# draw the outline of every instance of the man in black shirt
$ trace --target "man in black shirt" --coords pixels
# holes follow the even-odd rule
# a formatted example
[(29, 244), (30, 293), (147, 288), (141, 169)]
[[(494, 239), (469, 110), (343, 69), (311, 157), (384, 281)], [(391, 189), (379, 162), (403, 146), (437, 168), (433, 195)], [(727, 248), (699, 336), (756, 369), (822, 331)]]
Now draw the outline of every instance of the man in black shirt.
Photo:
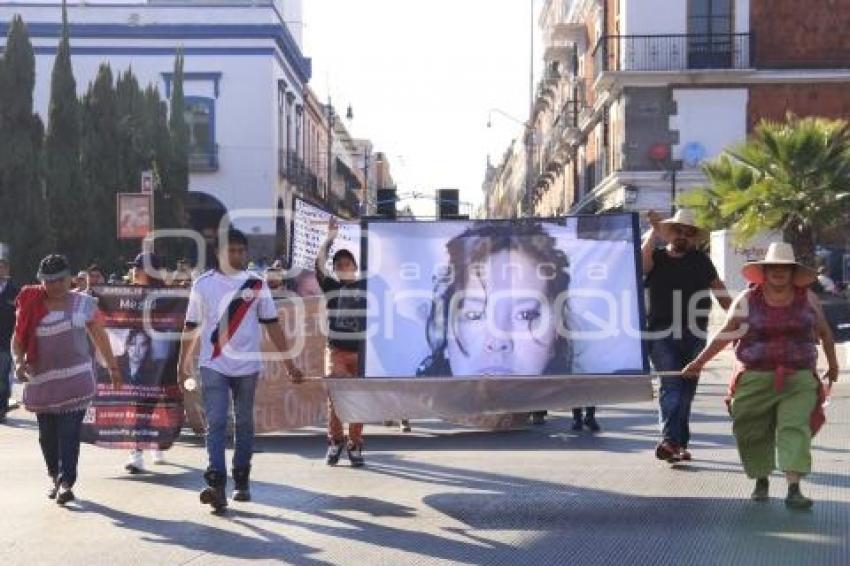
[(11, 339), (14, 329), (16, 316), (15, 311), (15, 301), (19, 290), (11, 283), (8, 260), (0, 257), (0, 423), (4, 422), (9, 403), (11, 392), (11, 382), (10, 377), (12, 360), (10, 350)]
[[(645, 283), (649, 291), (648, 334), (650, 359), (656, 372), (676, 371), (690, 363), (705, 346), (712, 291), (723, 309), (728, 309), (731, 302), (726, 289), (709, 257), (697, 247), (708, 237), (707, 232), (697, 227), (690, 213), (680, 209), (673, 218), (662, 221), (657, 213), (650, 211), (649, 218), (651, 228), (644, 238), (642, 246), (642, 262)], [(698, 382), (676, 375), (661, 376), (660, 403), (662, 438), (656, 449), (656, 457), (671, 463), (691, 459), (691, 454), (687, 449), (690, 436), (689, 422), (692, 403)], [(665, 247), (654, 248), (655, 239), (659, 237), (666, 243)]]
[[(328, 354), (330, 365), (329, 376), (335, 378), (354, 378), (359, 376), (359, 353), (365, 329), (365, 280), (357, 278), (358, 267), (354, 254), (342, 248), (334, 254), (332, 262), (335, 277), (327, 274), (325, 267), (330, 247), (337, 236), (339, 228), (335, 219), (331, 216), (327, 239), (320, 249), (316, 259), (315, 271), (317, 280), (326, 298), (329, 325)], [(357, 467), (363, 466), (365, 462), (362, 454), (363, 440), (362, 435), (363, 423), (350, 423), (347, 444), (344, 432), (344, 428), (329, 398), (328, 405), (328, 437), (329, 445), (325, 463), (332, 466), (339, 462), (343, 449), (346, 449), (352, 466)]]

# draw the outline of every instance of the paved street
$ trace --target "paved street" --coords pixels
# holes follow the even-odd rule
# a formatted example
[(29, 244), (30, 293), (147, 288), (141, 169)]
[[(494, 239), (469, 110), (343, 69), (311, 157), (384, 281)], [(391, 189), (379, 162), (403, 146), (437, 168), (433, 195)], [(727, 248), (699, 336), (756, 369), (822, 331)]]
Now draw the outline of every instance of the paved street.
[(656, 413), (650, 402), (600, 410), (604, 432), (596, 437), (568, 432), (567, 415), (558, 415), (545, 426), (524, 431), (496, 433), (459, 429), (436, 423), (416, 423), (414, 434), (405, 436), (379, 426), (369, 427), (368, 466), (365, 470), (327, 469), (322, 460), (324, 447), (320, 432), (261, 438), (255, 462), (254, 503), (233, 506), (225, 519), (213, 516), (196, 502), (204, 456), (199, 438), (186, 437), (153, 474), (130, 479), (122, 473), (125, 453), (84, 447), (77, 502), (62, 510), (43, 496), (44, 479), (34, 420), (22, 411), (11, 413), (10, 426), (0, 427), (0, 456), (4, 508), (0, 518), (0, 552), (4, 564), (226, 564), (245, 560), (299, 564), (729, 564), (850, 564), (850, 457), (850, 377), (846, 371), (828, 409), (830, 423), (816, 440), (816, 470), (805, 487), (818, 502), (812, 513), (789, 513), (782, 504), (784, 481), (775, 476), (770, 504), (753, 504), (746, 499), (752, 487), (740, 471), (722, 401), (728, 369), (728, 355), (703, 380), (695, 410), (694, 463), (671, 468), (651, 457), (656, 435)]

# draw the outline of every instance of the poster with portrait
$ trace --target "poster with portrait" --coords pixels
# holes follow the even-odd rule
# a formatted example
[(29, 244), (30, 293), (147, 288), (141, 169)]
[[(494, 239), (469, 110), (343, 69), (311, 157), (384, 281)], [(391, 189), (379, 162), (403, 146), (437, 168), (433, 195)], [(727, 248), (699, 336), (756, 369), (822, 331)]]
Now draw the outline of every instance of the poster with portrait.
[(364, 344), (360, 362), (365, 384), (332, 383), (331, 393), (345, 418), (352, 419), (380, 412), (419, 417), (546, 409), (565, 409), (583, 404), (642, 401), (650, 399), (649, 366), (641, 335), (643, 324), (643, 287), (638, 265), (639, 241), (637, 217), (632, 213), (543, 219), (417, 222), (367, 221), (364, 261), (367, 276)]
[(113, 389), (103, 360), (96, 357), (97, 395), (84, 420), (83, 441), (110, 448), (168, 449), (180, 434), (184, 411), (176, 374), (180, 332), (182, 328), (188, 299), (188, 290), (178, 288), (157, 288), (137, 286), (103, 286), (94, 288), (94, 294), (98, 301), (100, 319), (106, 330), (115, 359), (123, 377), (123, 386), (118, 390)]
[(151, 194), (129, 193), (118, 193), (117, 198), (117, 238), (122, 239), (143, 239), (149, 234), (152, 228), (152, 221), (153, 215)]
[(314, 274), (316, 258), (320, 247), (327, 238), (329, 220), (333, 217), (339, 222), (339, 233), (329, 251), (326, 269), (331, 270), (332, 266), (330, 261), (334, 254), (341, 249), (346, 249), (356, 257), (360, 257), (360, 242), (361, 232), (359, 224), (347, 221), (308, 201), (298, 197), (293, 198), (292, 232), (290, 242), (290, 262), (293, 290), (301, 297), (319, 295), (321, 291), (316, 283)]

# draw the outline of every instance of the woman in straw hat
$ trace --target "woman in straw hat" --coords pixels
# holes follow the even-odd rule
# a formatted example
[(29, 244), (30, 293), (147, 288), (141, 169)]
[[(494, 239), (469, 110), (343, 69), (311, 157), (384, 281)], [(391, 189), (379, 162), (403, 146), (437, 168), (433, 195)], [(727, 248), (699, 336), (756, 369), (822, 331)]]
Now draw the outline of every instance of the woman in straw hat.
[(809, 509), (813, 502), (800, 492), (800, 479), (811, 470), (811, 439), (823, 423), (823, 389), (815, 371), (817, 359), (816, 341), (820, 338), (828, 363), (827, 377), (831, 383), (837, 380), (839, 369), (832, 335), (816, 296), (808, 288), (816, 279), (815, 271), (797, 262), (790, 244), (772, 243), (763, 261), (747, 263), (742, 273), (752, 286), (737, 297), (722, 329), (692, 363), (684, 368), (683, 374), (697, 377), (706, 363), (734, 340), (738, 366), (730, 388), (730, 411), (733, 421), (733, 430), (741, 459), (748, 477), (757, 480), (752, 500), (765, 501), (769, 496), (769, 475), (777, 465), (785, 473), (789, 485), (785, 505), (797, 509)]

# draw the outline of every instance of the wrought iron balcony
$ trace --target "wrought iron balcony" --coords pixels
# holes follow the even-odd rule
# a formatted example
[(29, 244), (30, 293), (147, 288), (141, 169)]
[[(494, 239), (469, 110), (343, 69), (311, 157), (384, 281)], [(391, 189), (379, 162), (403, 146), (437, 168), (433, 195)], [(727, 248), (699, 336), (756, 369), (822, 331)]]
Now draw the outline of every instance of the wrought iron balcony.
[(751, 67), (752, 53), (752, 35), (748, 33), (734, 34), (635, 35), (602, 36), (593, 51), (597, 74), (606, 71), (673, 71), (747, 69)]
[(214, 172), (219, 170), (219, 146), (215, 144), (209, 147), (196, 147), (190, 148), (188, 158), (189, 171), (193, 172)]

